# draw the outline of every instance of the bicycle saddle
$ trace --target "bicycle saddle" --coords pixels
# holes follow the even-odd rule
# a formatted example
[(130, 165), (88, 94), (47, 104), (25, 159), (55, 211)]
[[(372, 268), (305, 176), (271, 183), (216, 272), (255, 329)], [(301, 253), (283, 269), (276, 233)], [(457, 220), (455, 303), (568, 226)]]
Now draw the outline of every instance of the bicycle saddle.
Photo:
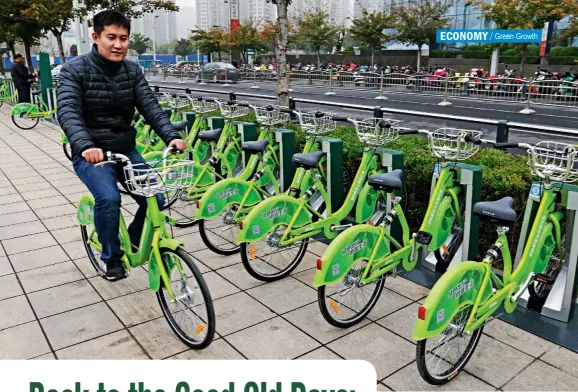
[(214, 130), (204, 131), (202, 131), (198, 133), (198, 139), (208, 141), (217, 141), (220, 137), (222, 132), (222, 128), (218, 128)]
[(183, 121), (176, 122), (172, 122), (173, 127), (178, 131), (185, 131), (188, 125), (188, 121), (186, 120), (181, 120)]
[(38, 95), (42, 92), (39, 90), (33, 90), (35, 91), (31, 91), (31, 95)]
[(513, 203), (514, 201), (512, 197), (505, 197), (496, 201), (488, 201), (476, 203), (473, 208), (473, 213), (482, 218), (484, 218), (497, 223), (507, 224), (514, 223), (517, 219), (517, 215), (513, 208)]
[(397, 169), (388, 173), (381, 173), (370, 175), (368, 181), (369, 185), (376, 189), (383, 189), (389, 192), (396, 190), (401, 190), (403, 187), (403, 172), (401, 169)]
[(306, 153), (299, 153), (293, 155), (292, 160), (296, 165), (297, 167), (301, 167), (307, 169), (312, 169), (316, 168), (320, 161), (325, 155), (325, 152), (319, 151), (320, 152)]
[(245, 142), (242, 143), (242, 150), (248, 153), (263, 153), (267, 147), (268, 145), (268, 141), (267, 139), (263, 139), (261, 140)]

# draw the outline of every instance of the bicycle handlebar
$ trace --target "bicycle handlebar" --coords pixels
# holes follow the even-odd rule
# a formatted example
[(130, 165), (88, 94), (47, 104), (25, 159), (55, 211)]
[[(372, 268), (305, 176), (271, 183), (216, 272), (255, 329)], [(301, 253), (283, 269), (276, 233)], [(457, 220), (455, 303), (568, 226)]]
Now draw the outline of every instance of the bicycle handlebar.
[(481, 144), (482, 140), (479, 138), (478, 138), (471, 134), (467, 134), (464, 138), (465, 141), (471, 143), (478, 145)]
[(418, 130), (408, 129), (403, 129), (405, 130), (400, 130), (399, 133), (401, 135), (410, 135), (419, 134), (419, 132)]
[(494, 148), (498, 149), (517, 148), (520, 146), (519, 143), (516, 143), (510, 142), (508, 143), (493, 143), (494, 147)]
[(294, 112), (294, 110), (290, 109), (286, 109), (282, 108), (281, 107), (280, 112), (284, 113), (293, 114)]
[[(349, 122), (349, 118), (346, 116), (332, 116), (332, 120), (335, 121)], [(318, 111), (316, 114), (316, 118), (317, 117), (317, 113), (319, 113)]]

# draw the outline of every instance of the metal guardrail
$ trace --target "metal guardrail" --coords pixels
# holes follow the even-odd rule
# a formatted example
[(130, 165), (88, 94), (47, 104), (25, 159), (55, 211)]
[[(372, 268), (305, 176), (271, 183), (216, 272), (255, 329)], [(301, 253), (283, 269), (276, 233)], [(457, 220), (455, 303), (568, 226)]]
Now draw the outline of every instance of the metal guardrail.
[[(428, 74), (357, 72), (322, 70), (310, 71), (290, 70), (290, 86), (318, 86), (326, 89), (326, 95), (334, 95), (350, 90), (375, 92), (378, 99), (387, 99), (387, 95), (396, 94), (414, 94), (441, 97), (440, 106), (451, 105), (451, 99), (467, 99), (522, 103), (526, 105), (520, 113), (527, 114), (535, 113), (531, 106), (554, 106), (578, 108), (578, 82), (562, 80), (540, 80), (540, 78), (505, 78), (499, 77), (481, 78), (465, 73), (446, 77)], [(266, 70), (241, 70), (238, 83), (252, 83), (252, 89), (259, 89), (262, 83), (277, 81), (277, 72)], [(163, 81), (174, 81), (178, 79), (183, 83), (187, 80), (206, 80), (200, 71), (180, 71), (176, 69), (159, 70)], [(154, 71), (148, 71), (149, 75)]]
[[(508, 120), (496, 120), (480, 118), (419, 111), (403, 109), (387, 108), (379, 106), (360, 105), (336, 102), (323, 101), (301, 98), (290, 98), (290, 108), (295, 110), (298, 103), (319, 105), (324, 106), (364, 111), (372, 111), (374, 117), (382, 117), (386, 113), (439, 119), (443, 120), (467, 122), (475, 124), (481, 124), (495, 127), (497, 131), (495, 141), (502, 143), (507, 142), (509, 138), (510, 129), (513, 129), (530, 132), (555, 134), (561, 136), (578, 137), (578, 129), (574, 129), (562, 127), (556, 127), (525, 123), (515, 122), (511, 122)], [(230, 92), (187, 87), (151, 86), (157, 93), (160, 89), (177, 90), (183, 90), (186, 94), (190, 94), (194, 92), (227, 95), (230, 100), (237, 100), (237, 97), (243, 97), (256, 99), (277, 100), (276, 96), (271, 95), (236, 92)]]

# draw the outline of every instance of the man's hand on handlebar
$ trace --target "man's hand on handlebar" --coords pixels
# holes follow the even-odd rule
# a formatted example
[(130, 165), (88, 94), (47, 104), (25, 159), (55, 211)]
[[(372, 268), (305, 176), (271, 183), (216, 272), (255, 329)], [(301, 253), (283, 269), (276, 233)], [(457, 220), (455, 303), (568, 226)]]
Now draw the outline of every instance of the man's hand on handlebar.
[(174, 139), (169, 143), (169, 147), (173, 147), (180, 151), (184, 151), (187, 149), (187, 145), (185, 140), (179, 139)]
[(104, 159), (104, 155), (102, 149), (96, 148), (90, 148), (84, 151), (83, 151), (81, 155), (85, 159), (87, 163), (92, 164), (96, 164), (102, 162)]

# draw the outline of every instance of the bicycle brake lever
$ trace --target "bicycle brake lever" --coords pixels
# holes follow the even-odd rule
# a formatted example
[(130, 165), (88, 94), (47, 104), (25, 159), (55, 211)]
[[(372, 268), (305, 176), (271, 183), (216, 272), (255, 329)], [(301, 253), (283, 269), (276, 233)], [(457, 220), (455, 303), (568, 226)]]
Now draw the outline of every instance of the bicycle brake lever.
[(94, 166), (98, 167), (102, 167), (107, 164), (114, 164), (117, 162), (115, 161), (103, 161), (98, 163), (97, 162)]

